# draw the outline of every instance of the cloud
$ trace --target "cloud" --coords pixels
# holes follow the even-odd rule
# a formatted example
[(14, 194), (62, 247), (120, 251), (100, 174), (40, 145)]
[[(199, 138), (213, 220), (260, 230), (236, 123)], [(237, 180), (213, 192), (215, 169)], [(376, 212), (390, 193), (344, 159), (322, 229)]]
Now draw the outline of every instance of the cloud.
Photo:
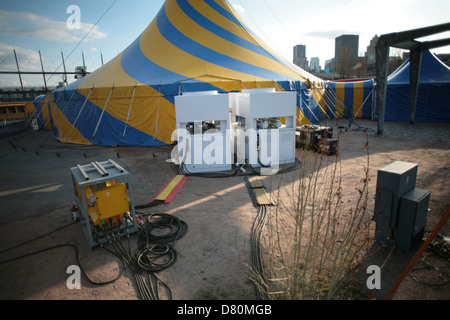
[(245, 13), (245, 10), (243, 6), (238, 4), (232, 4), (233, 7), (236, 12), (240, 14)]
[(359, 34), (359, 32), (354, 30), (353, 31), (349, 30), (343, 30), (342, 29), (338, 30), (326, 31), (318, 30), (306, 33), (305, 36), (318, 38), (333, 39), (334, 39), (339, 36), (345, 34)]
[(14, 50), (16, 51), (17, 59), (22, 70), (25, 66), (28, 71), (40, 70), (40, 63), (39, 52), (19, 47), (14, 47), (8, 44), (0, 43), (0, 69), (4, 71), (17, 71), (17, 68), (14, 55)]
[[(35, 51), (19, 47), (15, 47), (4, 43), (0, 43), (0, 70), (5, 71), (17, 71), (16, 60), (15, 62), (14, 51), (15, 50), (21, 71), (41, 71), (40, 59), (38, 51)], [(17, 74), (12, 75), (1, 74), (0, 77), (0, 87), (7, 88), (20, 87), (20, 82)], [(42, 76), (22, 76), (22, 81), (24, 86), (37, 87), (42, 87), (43, 83)]]
[(49, 18), (28, 12), (17, 12), (4, 10), (0, 10), (0, 35), (14, 37), (30, 38), (53, 42), (78, 42), (90, 31), (89, 35), (86, 37), (85, 41), (96, 40), (106, 38), (107, 34), (99, 30), (99, 27), (88, 23), (81, 23), (80, 29), (70, 30), (67, 26), (67, 21), (62, 22), (49, 19)]

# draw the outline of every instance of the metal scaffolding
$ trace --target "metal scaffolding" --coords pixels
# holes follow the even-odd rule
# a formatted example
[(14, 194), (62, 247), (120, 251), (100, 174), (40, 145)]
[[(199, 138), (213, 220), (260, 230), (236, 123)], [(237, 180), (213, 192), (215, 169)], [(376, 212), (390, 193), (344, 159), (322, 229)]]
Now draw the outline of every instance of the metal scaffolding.
[(386, 104), (387, 82), (389, 63), (389, 53), (390, 47), (394, 47), (407, 50), (410, 50), (410, 123), (414, 125), (415, 118), (422, 56), (422, 52), (430, 49), (444, 46), (450, 44), (450, 38), (446, 38), (438, 40), (421, 42), (416, 39), (448, 31), (450, 31), (450, 23), (442, 24), (400, 32), (387, 34), (380, 36), (376, 46), (376, 66), (377, 88), (377, 104), (378, 110), (377, 115), (378, 127), (377, 134), (382, 135), (384, 132), (384, 124)]

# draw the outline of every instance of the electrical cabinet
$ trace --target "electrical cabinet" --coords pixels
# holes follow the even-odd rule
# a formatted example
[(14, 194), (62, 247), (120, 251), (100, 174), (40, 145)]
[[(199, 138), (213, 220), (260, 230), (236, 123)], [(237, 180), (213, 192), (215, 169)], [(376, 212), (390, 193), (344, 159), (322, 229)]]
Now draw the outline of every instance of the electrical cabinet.
[[(86, 236), (90, 246), (94, 247), (109, 240), (108, 237), (128, 235), (137, 231), (137, 226), (134, 207), (132, 188), (129, 182), (130, 174), (122, 167), (113, 160), (101, 161), (103, 162), (96, 161), (71, 168), (71, 173), (75, 196), (75, 201), (79, 209), (79, 217), (82, 228)], [(114, 229), (114, 233), (110, 232)]]
[(237, 117), (237, 122), (233, 126), (233, 150), (236, 155), (236, 163), (248, 163), (256, 167), (291, 163), (295, 162), (295, 151), (296, 129), (295, 125), (297, 96), (296, 92), (279, 92), (274, 89), (252, 89), (234, 93), (229, 93), (230, 105), (233, 115)]
[[(415, 188), (417, 176), (418, 166), (417, 164), (400, 161), (396, 161), (378, 170), (377, 179), (377, 187), (375, 203), (375, 207), (376, 219), (381, 219), (384, 225), (387, 219), (389, 221), (388, 228), (392, 228), (396, 227), (397, 221), (397, 216), (400, 199), (405, 193)], [(384, 206), (383, 207), (379, 206), (379, 202), (381, 195), (381, 189), (385, 194), (382, 196), (386, 197), (386, 192), (391, 194), (392, 198), (390, 207)]]
[(430, 195), (431, 195), (429, 191), (418, 188), (415, 188), (401, 197), (399, 209), (398, 223), (396, 237), (396, 247), (405, 251), (410, 251), (412, 242), (415, 237), (423, 237), (424, 231), (426, 224)]
[(177, 123), (178, 157), (178, 164), (183, 167), (184, 171), (190, 173), (221, 171), (231, 170), (232, 166), (231, 154), (230, 121), (230, 110), (227, 94), (221, 94), (216, 91), (209, 91), (207, 92), (184, 93), (175, 97), (176, 119)]
[(424, 232), (430, 196), (430, 192), (416, 187), (418, 164), (400, 161), (395, 161), (378, 171), (377, 179), (374, 214), (374, 219), (376, 223), (375, 240), (384, 243), (392, 229), (396, 245), (400, 249), (406, 251), (410, 250), (413, 239)]

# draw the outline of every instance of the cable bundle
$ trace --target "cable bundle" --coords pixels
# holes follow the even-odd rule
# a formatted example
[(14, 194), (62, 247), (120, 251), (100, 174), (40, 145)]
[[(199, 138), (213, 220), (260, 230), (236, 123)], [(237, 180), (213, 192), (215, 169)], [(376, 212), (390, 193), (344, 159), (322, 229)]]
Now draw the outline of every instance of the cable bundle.
[(261, 257), (261, 246), (260, 242), (262, 235), (262, 233), (268, 217), (268, 209), (267, 205), (261, 205), (258, 209), (258, 213), (256, 217), (252, 226), (251, 235), (251, 247), (252, 265), (254, 276), (254, 281), (256, 286), (258, 299), (262, 300), (266, 300), (265, 287), (266, 287), (265, 282), (264, 272), (263, 265)]
[(141, 227), (139, 237), (139, 247), (136, 256), (138, 263), (141, 268), (150, 272), (157, 272), (168, 268), (176, 262), (177, 256), (174, 246), (175, 242), (183, 237), (187, 233), (188, 227), (186, 223), (174, 216), (167, 214), (154, 214), (149, 216), (143, 227)]
[[(130, 269), (135, 279), (140, 296), (144, 300), (159, 300), (160, 286), (163, 286), (166, 291), (168, 298), (171, 299), (171, 293), (169, 287), (162, 282), (155, 274), (155, 272), (161, 271), (173, 265), (176, 261), (176, 252), (174, 248), (175, 242), (186, 234), (188, 229), (187, 224), (174, 216), (166, 214), (152, 214), (139, 229), (138, 248), (134, 254), (131, 253), (131, 248), (128, 236), (128, 253), (123, 245), (120, 237), (114, 237), (114, 232), (110, 231), (112, 251), (103, 246), (106, 250), (119, 257)], [(145, 277), (145, 272), (148, 272), (149, 284), (148, 286)], [(163, 233), (160, 231), (169, 229), (169, 232)]]
[(128, 253), (123, 246), (121, 239), (119, 237), (114, 240), (110, 242), (112, 249), (109, 249), (102, 245), (103, 248), (118, 257), (128, 266), (131, 271), (136, 282), (137, 288), (140, 295), (143, 300), (159, 300), (159, 288), (160, 284), (166, 288), (170, 296), (170, 291), (168, 287), (156, 277), (153, 273), (149, 273), (148, 276), (150, 285), (147, 284), (145, 279), (144, 270), (140, 268), (140, 267), (135, 258), (131, 253), (130, 247)]

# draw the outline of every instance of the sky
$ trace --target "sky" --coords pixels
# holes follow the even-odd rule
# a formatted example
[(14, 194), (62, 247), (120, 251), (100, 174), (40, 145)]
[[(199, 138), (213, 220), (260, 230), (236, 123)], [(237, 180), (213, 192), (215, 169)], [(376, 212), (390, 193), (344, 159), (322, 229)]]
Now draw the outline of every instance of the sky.
[[(83, 54), (88, 71), (93, 72), (103, 64), (112, 59), (125, 49), (139, 36), (150, 23), (164, 4), (164, 0), (54, 0), (0, 0), (0, 71), (17, 71), (14, 55), (15, 49), (21, 71), (41, 71), (40, 51), (45, 71), (63, 71), (61, 51), (64, 55), (67, 71), (74, 71), (75, 67), (83, 64)], [(284, 58), (292, 63), (293, 57), (293, 47), (298, 44), (306, 45), (306, 58), (319, 57), (321, 66), (324, 66), (325, 61), (334, 57), (335, 38), (343, 34), (359, 34), (359, 54), (363, 56), (373, 36), (450, 22), (450, 0), (317, 0), (313, 1), (295, 0), (228, 0), (251, 30)], [(0, 87), (20, 86), (18, 75), (0, 75)], [(24, 86), (43, 86), (43, 80), (41, 75), (23, 75)], [(67, 24), (74, 24), (72, 5), (79, 6), (80, 28), (71, 30)], [(53, 86), (62, 80), (62, 75), (47, 76), (47, 86)], [(450, 46), (431, 50), (437, 53), (450, 53)], [(450, 36), (450, 32), (426, 40)], [(393, 49), (391, 55), (401, 54), (401, 50)], [(74, 81), (73, 76), (69, 76), (69, 82)]]

